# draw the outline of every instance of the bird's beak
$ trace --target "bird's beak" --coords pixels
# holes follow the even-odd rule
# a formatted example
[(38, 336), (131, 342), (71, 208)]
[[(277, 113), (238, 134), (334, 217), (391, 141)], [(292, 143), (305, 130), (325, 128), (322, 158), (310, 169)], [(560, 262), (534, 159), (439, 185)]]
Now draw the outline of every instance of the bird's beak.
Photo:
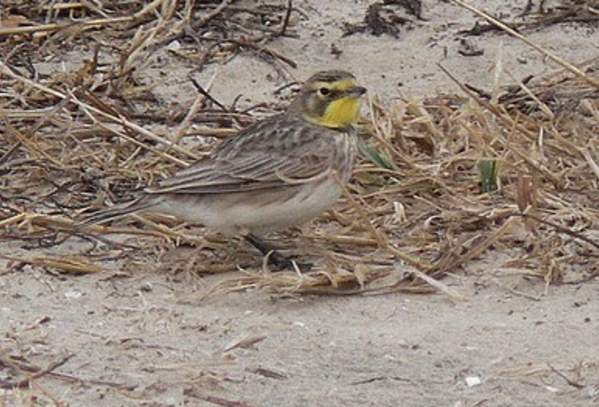
[(346, 92), (347, 96), (354, 97), (358, 97), (362, 95), (367, 92), (367, 89), (365, 87), (359, 86), (353, 86), (346, 90)]

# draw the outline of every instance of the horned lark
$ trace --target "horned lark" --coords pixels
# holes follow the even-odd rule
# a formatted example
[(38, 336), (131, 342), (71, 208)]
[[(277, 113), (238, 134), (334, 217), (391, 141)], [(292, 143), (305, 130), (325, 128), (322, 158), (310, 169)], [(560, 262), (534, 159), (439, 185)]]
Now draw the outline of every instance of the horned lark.
[[(353, 126), (359, 115), (361, 97), (367, 90), (358, 85), (353, 74), (338, 70), (330, 70), (317, 73), (308, 79), (285, 112), (255, 123), (217, 146), (209, 156), (153, 186), (146, 188), (141, 196), (134, 200), (99, 212), (83, 220), (82, 225), (101, 223), (140, 211), (163, 212), (226, 234), (241, 235), (266, 255), (270, 250), (255, 234), (283, 229), (289, 226), (303, 223), (317, 216), (332, 206), (340, 196), (344, 185), (350, 180), (356, 149), (356, 136)], [(277, 254), (270, 256), (271, 261), (281, 266), (289, 266), (291, 262)]]

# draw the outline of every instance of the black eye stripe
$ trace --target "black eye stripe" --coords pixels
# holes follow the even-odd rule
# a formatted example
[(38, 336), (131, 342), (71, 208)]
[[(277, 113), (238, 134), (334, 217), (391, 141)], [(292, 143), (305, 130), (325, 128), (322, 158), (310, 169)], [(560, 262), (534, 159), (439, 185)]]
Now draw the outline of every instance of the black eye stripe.
[[(341, 96), (344, 92), (344, 91), (322, 87), (321, 87), (316, 90), (316, 91), (322, 95), (327, 97), (330, 98), (337, 98)], [(324, 93), (323, 90), (327, 90)]]

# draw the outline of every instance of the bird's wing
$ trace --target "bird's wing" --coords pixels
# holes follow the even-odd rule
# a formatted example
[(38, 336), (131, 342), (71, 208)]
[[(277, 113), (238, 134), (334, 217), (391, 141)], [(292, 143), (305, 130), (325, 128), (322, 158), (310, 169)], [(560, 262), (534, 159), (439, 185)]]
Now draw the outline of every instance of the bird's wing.
[(203, 193), (212, 194), (249, 191), (292, 185), (318, 179), (329, 174), (334, 156), (334, 140), (321, 134), (323, 130), (315, 126), (295, 123), (281, 116), (259, 122), (220, 144), (211, 155), (189, 167), (164, 180), (157, 187), (147, 188), (146, 192), (155, 194), (168, 193)]

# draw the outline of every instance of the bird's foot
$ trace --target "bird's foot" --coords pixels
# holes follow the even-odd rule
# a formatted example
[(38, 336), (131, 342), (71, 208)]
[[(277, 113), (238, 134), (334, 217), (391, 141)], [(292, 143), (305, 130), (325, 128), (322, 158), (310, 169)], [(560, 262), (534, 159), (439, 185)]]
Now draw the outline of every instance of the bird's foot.
[(309, 271), (313, 265), (309, 263), (303, 263), (297, 262), (283, 255), (256, 236), (252, 234), (247, 234), (245, 239), (267, 257), (269, 263), (276, 267), (278, 271), (285, 269), (292, 271), (296, 271), (296, 267), (303, 272)]
[(278, 269), (278, 271), (285, 269), (292, 271), (296, 271), (296, 268), (303, 272), (307, 272), (312, 269), (313, 265), (312, 263), (298, 262), (288, 257), (287, 257), (276, 251), (271, 251), (268, 255), (267, 253), (269, 263), (270, 263)]

